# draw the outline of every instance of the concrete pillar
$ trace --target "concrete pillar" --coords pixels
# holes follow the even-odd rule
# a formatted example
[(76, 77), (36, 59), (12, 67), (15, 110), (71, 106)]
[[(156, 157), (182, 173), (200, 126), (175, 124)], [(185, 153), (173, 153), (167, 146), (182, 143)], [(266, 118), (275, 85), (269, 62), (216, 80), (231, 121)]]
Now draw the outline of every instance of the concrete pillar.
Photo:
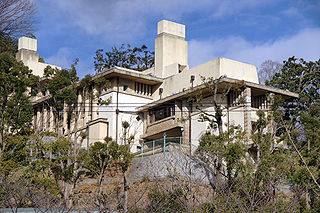
[(40, 108), (40, 117), (41, 115), (40, 122), (40, 129), (41, 131), (45, 131), (45, 113), (44, 104), (42, 104)]
[(48, 115), (47, 106), (43, 106), (43, 119), (44, 117), (43, 122), (43, 129), (44, 131), (48, 131), (47, 125), (48, 127)]
[(175, 119), (178, 120), (176, 119), (181, 119), (182, 115), (181, 112), (182, 114), (182, 102), (180, 101), (175, 101)]
[(86, 125), (89, 120), (89, 112), (90, 106), (89, 108), (90, 104), (89, 99), (87, 99), (84, 101), (85, 105), (85, 110), (84, 123), (84, 127)]
[(147, 126), (149, 123), (149, 118), (150, 120), (149, 116), (150, 118), (149, 113), (147, 110), (146, 112), (142, 112), (144, 113), (140, 116), (144, 116), (142, 117), (143, 121), (143, 133), (146, 134), (147, 130)]
[(93, 102), (93, 113), (92, 120), (98, 119), (99, 117), (99, 107), (98, 102), (99, 101), (95, 100)]
[(83, 115), (84, 117), (83, 112), (82, 106), (83, 108), (82, 104), (83, 106), (83, 98), (81, 93), (79, 93), (78, 100), (78, 128), (81, 128), (83, 125)]
[(80, 117), (80, 122), (78, 123), (82, 124), (78, 127), (84, 127), (85, 125), (86, 108), (85, 103), (86, 105), (85, 98), (85, 97), (81, 95), (81, 103), (80, 101), (81, 105), (80, 110), (80, 115), (79, 113)]
[(56, 116), (55, 113), (54, 109), (55, 108), (51, 107), (52, 122), (52, 131), (57, 133), (56, 124), (56, 117), (54, 116)]
[(49, 116), (50, 122), (49, 131), (52, 132), (54, 131), (54, 125), (55, 127), (54, 120), (54, 116), (52, 107), (49, 107)]
[(245, 101), (244, 106), (244, 129), (246, 132), (247, 137), (250, 138), (252, 132), (251, 115), (251, 88), (249, 88), (247, 87), (243, 92), (243, 96)]
[[(92, 120), (94, 120), (98, 118), (98, 113), (99, 115), (98, 110), (98, 101), (97, 99), (99, 98), (94, 98), (92, 102), (92, 117), (91, 115)], [(94, 88), (93, 91), (94, 94), (97, 94), (98, 93), (97, 89)]]
[(36, 130), (41, 130), (41, 122), (40, 124), (41, 116), (40, 109), (41, 108), (37, 107), (37, 111), (36, 114), (37, 112), (36, 121)]

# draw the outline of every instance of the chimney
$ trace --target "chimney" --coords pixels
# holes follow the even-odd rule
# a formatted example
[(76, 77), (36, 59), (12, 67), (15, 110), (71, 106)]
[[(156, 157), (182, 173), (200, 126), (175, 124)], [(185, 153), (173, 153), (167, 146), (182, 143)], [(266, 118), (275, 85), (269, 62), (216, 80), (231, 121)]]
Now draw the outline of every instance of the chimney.
[(185, 25), (180, 24), (165, 20), (161, 20), (163, 21), (158, 22), (158, 35), (155, 41), (155, 75), (158, 77), (165, 78), (179, 73), (179, 65), (186, 66), (188, 65), (187, 56), (188, 58), (187, 51), (187, 41), (185, 41)]
[(39, 56), (37, 53), (37, 39), (34, 39), (26, 37), (20, 37), (18, 41), (18, 52), (16, 55), (16, 59), (19, 61), (23, 61), (26, 65), (26, 62), (31, 61), (38, 62), (39, 58)]

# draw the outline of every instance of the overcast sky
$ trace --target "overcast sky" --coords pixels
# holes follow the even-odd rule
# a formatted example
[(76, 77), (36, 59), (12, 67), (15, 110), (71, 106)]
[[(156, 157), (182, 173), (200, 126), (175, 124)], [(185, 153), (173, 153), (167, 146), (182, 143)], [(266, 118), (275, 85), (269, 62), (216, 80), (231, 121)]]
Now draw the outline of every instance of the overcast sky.
[(177, 22), (186, 25), (186, 38), (188, 42), (189, 60), (189, 66), (193, 67), (217, 57), (224, 57), (252, 64), (259, 67), (263, 61), (270, 59), (276, 61), (281, 62), (291, 56), (301, 57), (307, 60), (316, 60), (320, 58), (320, 0), (186, 0), (53, 0), (34, 0), (37, 6), (39, 23), (35, 34), (38, 40), (38, 53), (44, 58), (46, 62), (68, 68), (75, 58), (81, 59), (78, 65), (79, 75), (94, 74), (93, 58), (97, 49), (109, 50), (113, 46), (119, 46), (123, 43), (138, 46), (145, 44), (153, 51), (157, 22), (163, 19)]

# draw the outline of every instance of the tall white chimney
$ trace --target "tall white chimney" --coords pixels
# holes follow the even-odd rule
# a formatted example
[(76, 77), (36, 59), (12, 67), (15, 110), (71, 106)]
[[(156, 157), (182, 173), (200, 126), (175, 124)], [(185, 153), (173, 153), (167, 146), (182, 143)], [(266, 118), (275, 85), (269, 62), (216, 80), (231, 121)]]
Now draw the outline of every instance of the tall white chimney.
[(27, 61), (31, 61), (38, 62), (39, 58), (39, 56), (37, 53), (37, 39), (30, 38), (26, 37), (20, 37), (18, 41), (18, 52), (16, 55), (16, 57), (18, 61), (22, 61), (26, 64)]
[(187, 45), (187, 41), (185, 41), (185, 25), (180, 24), (165, 20), (161, 20), (163, 21), (158, 22), (158, 36), (155, 40), (155, 75), (158, 77), (165, 78), (175, 74), (179, 72), (179, 65), (184, 66), (188, 65)]
[(60, 67), (40, 62), (39, 61), (39, 55), (37, 52), (37, 39), (30, 38), (26, 37), (20, 37), (18, 41), (18, 51), (16, 55), (16, 59), (23, 62), (25, 66), (28, 66), (32, 71), (34, 75), (37, 75), (43, 78), (44, 70), (48, 65), (52, 67), (53, 68), (61, 69)]

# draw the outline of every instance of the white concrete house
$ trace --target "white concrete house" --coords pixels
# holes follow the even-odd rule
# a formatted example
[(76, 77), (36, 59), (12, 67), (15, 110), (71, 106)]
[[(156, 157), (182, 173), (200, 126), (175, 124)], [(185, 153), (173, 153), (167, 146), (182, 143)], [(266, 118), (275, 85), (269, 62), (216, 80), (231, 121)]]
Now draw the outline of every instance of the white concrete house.
[[(102, 141), (105, 136), (111, 137), (119, 143), (123, 143), (123, 133), (122, 122), (127, 121), (130, 126), (126, 137), (134, 136), (132, 147), (133, 152), (142, 148), (144, 142), (155, 140), (163, 138), (164, 133), (169, 137), (183, 138), (182, 143), (191, 143), (196, 147), (202, 135), (207, 131), (209, 122), (198, 122), (200, 113), (195, 102), (191, 107), (187, 100), (194, 96), (201, 90), (204, 96), (203, 103), (211, 103), (211, 97), (210, 92), (203, 82), (202, 77), (221, 79), (218, 91), (218, 102), (224, 107), (223, 127), (225, 131), (231, 124), (239, 125), (250, 135), (257, 118), (255, 114), (256, 110), (267, 110), (269, 106), (267, 97), (273, 94), (281, 95), (285, 98), (298, 98), (297, 94), (264, 86), (259, 84), (256, 66), (220, 57), (190, 69), (188, 63), (188, 45), (185, 39), (185, 25), (163, 20), (158, 23), (158, 34), (155, 40), (155, 67), (141, 72), (119, 67), (115, 67), (96, 74), (93, 78), (103, 78), (111, 83), (111, 87), (104, 89), (100, 98), (106, 100), (111, 97), (111, 104), (107, 106), (99, 106), (96, 101), (85, 100), (79, 95), (79, 103), (85, 103), (85, 108), (80, 110), (78, 124), (72, 123), (69, 129), (75, 136), (81, 131), (88, 131), (88, 138), (86, 146), (97, 141)], [(34, 128), (43, 131), (55, 131), (50, 107), (45, 104), (49, 97), (47, 93), (45, 96), (37, 98), (34, 103), (35, 114), (34, 119)], [(17, 57), (33, 70), (35, 74), (42, 76), (44, 65), (36, 62), (38, 56), (36, 52), (36, 41), (24, 38), (19, 41), (19, 50)], [(245, 84), (245, 88), (237, 93), (231, 88), (240, 83)], [(213, 113), (214, 109), (212, 105), (206, 104), (201, 109)], [(222, 89), (231, 86), (230, 92), (225, 95), (220, 94)], [(246, 102), (239, 104), (238, 102), (239, 97), (243, 97)], [(66, 121), (63, 125), (67, 127)]]

